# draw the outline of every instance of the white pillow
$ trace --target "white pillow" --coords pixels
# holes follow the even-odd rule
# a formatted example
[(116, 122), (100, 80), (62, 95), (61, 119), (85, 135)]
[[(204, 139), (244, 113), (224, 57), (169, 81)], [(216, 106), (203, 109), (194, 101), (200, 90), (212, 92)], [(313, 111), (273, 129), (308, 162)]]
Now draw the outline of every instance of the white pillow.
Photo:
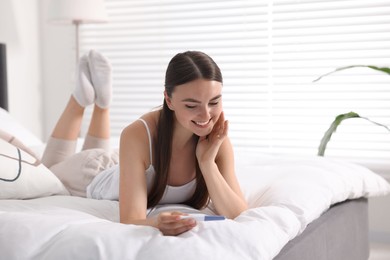
[(0, 138), (0, 199), (28, 199), (48, 196), (53, 195), (69, 195), (69, 193), (58, 178), (38, 160), (29, 154)]
[(24, 127), (8, 113), (9, 112), (1, 108), (0, 109), (0, 129), (6, 132), (10, 133), (18, 139), (25, 145), (29, 147), (40, 146), (44, 143), (43, 142), (27, 129)]

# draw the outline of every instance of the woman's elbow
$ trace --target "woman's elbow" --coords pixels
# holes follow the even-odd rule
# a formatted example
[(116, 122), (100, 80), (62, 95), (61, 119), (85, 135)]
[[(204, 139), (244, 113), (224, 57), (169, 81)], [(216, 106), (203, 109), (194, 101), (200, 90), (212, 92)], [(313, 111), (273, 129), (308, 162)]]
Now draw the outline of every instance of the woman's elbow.
[(234, 219), (240, 215), (240, 214), (248, 209), (248, 205), (244, 200), (241, 204), (236, 207), (235, 208), (232, 212), (229, 213), (226, 217), (230, 219)]

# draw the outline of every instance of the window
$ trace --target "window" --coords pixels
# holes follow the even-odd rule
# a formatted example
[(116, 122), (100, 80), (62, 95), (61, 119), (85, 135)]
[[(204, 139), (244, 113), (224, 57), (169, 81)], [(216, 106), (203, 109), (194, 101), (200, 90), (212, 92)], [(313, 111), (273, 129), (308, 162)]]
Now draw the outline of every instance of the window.
[[(230, 136), (235, 147), (261, 152), (303, 155), (316, 154), (321, 138), (336, 115), (352, 111), (386, 125), (390, 125), (390, 76), (364, 68), (347, 70), (333, 74), (316, 83), (311, 82), (317, 77), (338, 67), (355, 64), (390, 66), (390, 1), (369, 0), (336, 0), (332, 1), (310, 0), (276, 0), (272, 1), (244, 0), (134, 0), (130, 1), (106, 0), (110, 23), (103, 25), (86, 25), (81, 28), (81, 47), (84, 51), (94, 48), (104, 53), (112, 62), (114, 69), (114, 103), (111, 110), (113, 135), (120, 136), (121, 129), (144, 113), (162, 104), (165, 67), (174, 54), (187, 50), (201, 50), (210, 55), (219, 65), (224, 76), (224, 103), (225, 113), (230, 122)], [(355, 161), (389, 166), (390, 148), (390, 132), (361, 119), (350, 119), (343, 122), (333, 136), (325, 155), (351, 159)]]

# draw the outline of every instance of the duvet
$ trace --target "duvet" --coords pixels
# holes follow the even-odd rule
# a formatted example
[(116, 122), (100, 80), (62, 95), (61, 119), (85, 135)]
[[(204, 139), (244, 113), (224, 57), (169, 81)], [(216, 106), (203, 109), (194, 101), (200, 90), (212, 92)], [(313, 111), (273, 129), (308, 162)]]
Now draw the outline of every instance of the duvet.
[[(241, 186), (250, 208), (233, 220), (203, 222), (199, 221), (194, 229), (176, 237), (163, 236), (157, 229), (142, 226), (119, 224), (118, 201), (96, 200), (70, 196), (60, 192), (28, 199), (0, 199), (0, 245), (1, 259), (271, 259), (277, 255), (286, 243), (304, 231), (306, 227), (334, 204), (350, 199), (384, 195), (390, 191), (389, 184), (380, 176), (361, 166), (340, 161), (319, 157), (280, 157), (259, 154), (250, 156), (242, 155), (237, 157), (236, 170)], [(196, 211), (183, 205), (165, 205), (150, 212), (150, 216), (162, 210), (182, 210), (190, 213)], [(213, 214), (212, 205), (202, 213)]]

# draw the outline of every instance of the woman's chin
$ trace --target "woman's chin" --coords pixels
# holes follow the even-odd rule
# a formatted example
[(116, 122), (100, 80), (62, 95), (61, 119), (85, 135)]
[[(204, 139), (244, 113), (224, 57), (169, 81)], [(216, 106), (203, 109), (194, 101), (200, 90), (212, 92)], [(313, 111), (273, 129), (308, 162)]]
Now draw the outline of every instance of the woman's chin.
[(194, 131), (193, 133), (198, 136), (200, 137), (204, 137), (208, 136), (211, 132), (211, 130), (205, 130), (201, 131), (197, 130), (198, 131)]

